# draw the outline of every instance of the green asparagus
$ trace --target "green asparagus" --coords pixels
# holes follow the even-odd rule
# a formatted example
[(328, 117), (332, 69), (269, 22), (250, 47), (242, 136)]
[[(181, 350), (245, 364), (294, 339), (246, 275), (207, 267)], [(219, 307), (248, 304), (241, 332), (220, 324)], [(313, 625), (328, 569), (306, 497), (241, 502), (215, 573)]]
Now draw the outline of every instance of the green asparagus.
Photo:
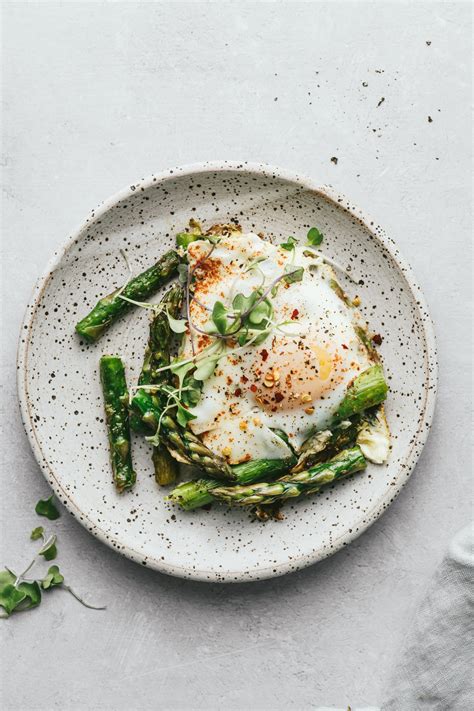
[(121, 359), (115, 356), (103, 355), (100, 361), (100, 373), (104, 396), (106, 420), (107, 422), (111, 461), (114, 479), (116, 487), (119, 492), (132, 487), (137, 478), (132, 466), (130, 439), (129, 418), (127, 405), (128, 401), (128, 395), (124, 369)]
[(144, 301), (160, 288), (176, 271), (181, 259), (175, 250), (170, 250), (161, 257), (155, 265), (130, 280), (124, 288), (117, 290), (100, 300), (89, 314), (76, 325), (76, 330), (87, 342), (92, 343), (98, 340), (109, 326), (132, 307), (131, 303), (122, 298), (122, 296), (135, 301)]
[(348, 418), (382, 402), (386, 399), (388, 388), (381, 365), (377, 364), (370, 367), (355, 378), (352, 384), (348, 389), (344, 398), (335, 415), (336, 423)]
[[(172, 334), (166, 313), (169, 313), (173, 318), (177, 318), (181, 309), (183, 298), (183, 289), (177, 285), (173, 285), (161, 300), (160, 309), (150, 324), (149, 341), (145, 352), (144, 361), (138, 382), (139, 385), (166, 383), (169, 379), (170, 371), (160, 371), (161, 368), (168, 365), (170, 361), (170, 343)], [(171, 484), (176, 480), (178, 469), (176, 460), (170, 456), (164, 445), (161, 444), (153, 448), (152, 460), (154, 465), (156, 482), (164, 486)], [(141, 432), (148, 431), (137, 414), (132, 412), (130, 416), (130, 424), (133, 430)], [(152, 398), (163, 405), (158, 391)]]
[(246, 506), (265, 505), (295, 497), (316, 493), (324, 486), (335, 482), (365, 468), (367, 462), (358, 446), (345, 450), (329, 461), (317, 465), (305, 471), (285, 476), (273, 482), (264, 482), (242, 486), (220, 487), (211, 490), (213, 498), (223, 501), (231, 505)]
[[(214, 499), (212, 490), (220, 486), (223, 482), (210, 479), (198, 479), (179, 484), (170, 494), (169, 500), (179, 504), (184, 510), (196, 509), (211, 503)], [(237, 484), (243, 485), (263, 479), (277, 476), (290, 469), (295, 462), (296, 457), (280, 460), (255, 460), (233, 466), (232, 471)]]
[(311, 466), (325, 458), (332, 456), (342, 449), (353, 446), (356, 442), (358, 434), (373, 414), (373, 407), (385, 400), (388, 389), (383, 373), (381, 365), (375, 364), (362, 373), (353, 381), (336, 413), (333, 424), (325, 430), (319, 431), (310, 436), (302, 446), (297, 464), (293, 471), (298, 472)]
[(302, 471), (325, 459), (332, 457), (342, 450), (354, 445), (363, 423), (363, 417), (355, 415), (351, 420), (344, 421), (330, 429), (317, 432), (306, 440), (299, 453), (298, 461), (292, 472), (297, 472)]
[(197, 436), (177, 423), (173, 416), (167, 413), (163, 414), (163, 410), (150, 393), (139, 389), (132, 400), (132, 408), (141, 418), (151, 431), (156, 432), (159, 426), (159, 436), (175, 458), (184, 463), (196, 465), (212, 476), (230, 480), (234, 478), (232, 470), (224, 458), (214, 453), (205, 446)]
[(161, 444), (158, 446), (153, 446), (152, 461), (154, 466), (155, 480), (161, 486), (168, 486), (174, 484), (176, 481), (178, 473), (178, 461), (170, 454), (165, 445)]

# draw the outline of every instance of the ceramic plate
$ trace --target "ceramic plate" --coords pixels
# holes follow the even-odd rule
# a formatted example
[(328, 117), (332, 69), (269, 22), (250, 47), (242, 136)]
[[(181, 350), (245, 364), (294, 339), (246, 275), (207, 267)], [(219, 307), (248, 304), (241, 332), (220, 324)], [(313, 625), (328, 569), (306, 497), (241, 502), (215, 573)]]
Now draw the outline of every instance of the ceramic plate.
[[(230, 581), (256, 580), (294, 571), (322, 559), (351, 542), (387, 508), (408, 479), (428, 435), (434, 408), (436, 385), (436, 357), (432, 327), (423, 296), (409, 268), (390, 239), (352, 203), (326, 187), (318, 188), (311, 180), (266, 166), (222, 162), (179, 168), (137, 182), (98, 207), (52, 259), (37, 286), (22, 328), (19, 350), (19, 394), (23, 419), (35, 456), (58, 498), (91, 533), (134, 561), (172, 575), (203, 580)], [(386, 410), (393, 437), (390, 461), (384, 466), (369, 465), (365, 472), (335, 486), (322, 495), (285, 504), (283, 522), (253, 522), (246, 511), (216, 506), (186, 514), (164, 500), (153, 479), (148, 446), (137, 436), (132, 443), (138, 480), (133, 492), (117, 496), (112, 484), (97, 364), (102, 353), (120, 353), (126, 364), (130, 383), (139, 375), (148, 328), (148, 314), (141, 309), (130, 313), (93, 346), (83, 345), (74, 330), (75, 323), (105, 294), (121, 286), (129, 275), (120, 250), (124, 250), (135, 273), (151, 265), (170, 245), (192, 216), (207, 226), (236, 218), (246, 231), (262, 232), (277, 242), (290, 235), (304, 236), (310, 226), (317, 225), (325, 235), (323, 250), (349, 270), (360, 286), (346, 282), (348, 293), (362, 297), (362, 311), (374, 331), (383, 334), (382, 355), (390, 386)]]

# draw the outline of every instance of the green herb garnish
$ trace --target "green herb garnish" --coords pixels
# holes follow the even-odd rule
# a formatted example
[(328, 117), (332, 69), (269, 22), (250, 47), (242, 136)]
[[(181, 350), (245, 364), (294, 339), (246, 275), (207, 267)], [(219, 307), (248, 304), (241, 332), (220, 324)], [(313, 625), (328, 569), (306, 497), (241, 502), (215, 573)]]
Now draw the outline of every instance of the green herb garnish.
[(185, 319), (177, 319), (171, 316), (167, 310), (166, 314), (169, 324), (171, 330), (176, 334), (181, 334), (185, 332), (187, 327), (187, 323)]
[(55, 520), (60, 517), (60, 513), (55, 504), (53, 500), (55, 495), (51, 495), (48, 499), (43, 500), (39, 500), (35, 508), (36, 513), (41, 516), (44, 516), (50, 520)]
[(44, 528), (41, 526), (34, 528), (30, 535), (30, 539), (33, 540), (37, 540), (41, 538), (44, 538)]
[[(49, 568), (45, 577), (37, 579), (26, 579), (27, 575), (41, 556), (48, 561), (54, 559), (57, 554), (56, 542), (57, 538), (55, 533), (46, 538), (44, 527), (38, 526), (31, 532), (30, 539), (35, 541), (43, 538), (43, 544), (33, 559), (24, 571), (18, 575), (8, 567), (0, 572), (0, 606), (4, 611), (4, 615), (0, 614), (0, 617), (8, 617), (13, 613), (29, 610), (39, 605), (42, 599), (41, 590), (47, 591), (55, 587), (61, 587), (67, 591), (83, 605), (92, 609), (106, 609), (102, 607), (95, 607), (82, 600), (69, 586), (64, 583), (64, 578), (56, 564)], [(35, 508), (36, 512), (54, 519), (58, 517), (59, 513), (52, 502), (52, 495), (49, 499), (40, 501)], [(52, 505), (54, 512), (50, 511)], [(37, 511), (39, 506), (41, 511)]]
[(290, 251), (294, 250), (296, 245), (298, 241), (295, 237), (291, 236), (289, 236), (287, 242), (278, 245), (282, 248), (288, 251)]
[(55, 534), (53, 534), (46, 540), (37, 555), (43, 556), (45, 560), (49, 561), (55, 559), (57, 556), (57, 551), (56, 544), (57, 538)]
[(323, 240), (323, 234), (315, 227), (311, 227), (307, 234), (307, 238), (308, 244), (315, 246), (319, 246)]
[(58, 565), (54, 565), (49, 568), (46, 576), (41, 580), (41, 585), (44, 590), (47, 590), (60, 585), (64, 584), (64, 578), (59, 569)]
[(211, 318), (218, 331), (221, 335), (225, 335), (227, 328), (227, 310), (224, 305), (220, 301), (216, 301), (214, 305)]
[(8, 616), (15, 611), (24, 611), (36, 606), (41, 602), (41, 591), (37, 581), (29, 582), (21, 582), (21, 577), (17, 577), (12, 571), (6, 569), (0, 572), (0, 606), (4, 608), (6, 615), (4, 616)]

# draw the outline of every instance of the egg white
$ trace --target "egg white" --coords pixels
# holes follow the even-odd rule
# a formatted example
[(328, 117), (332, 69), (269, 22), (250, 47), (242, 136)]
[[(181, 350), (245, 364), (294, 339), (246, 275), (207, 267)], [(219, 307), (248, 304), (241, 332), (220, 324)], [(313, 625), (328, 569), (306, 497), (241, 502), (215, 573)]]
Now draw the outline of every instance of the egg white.
[[(344, 303), (331, 286), (334, 272), (306, 247), (298, 246), (290, 252), (263, 240), (254, 233), (223, 237), (215, 246), (205, 240), (193, 242), (188, 249), (190, 268), (195, 269), (195, 288), (190, 310), (192, 325), (204, 330), (212, 327), (211, 311), (217, 299), (230, 308), (234, 296), (239, 292), (247, 296), (263, 284), (265, 288), (287, 270), (304, 267), (303, 280), (288, 284), (280, 282), (276, 295), (270, 297), (274, 309), (273, 322), (283, 325), (272, 332), (262, 344), (231, 348), (219, 361), (212, 376), (203, 382), (201, 399), (192, 410), (195, 417), (188, 425), (213, 451), (224, 456), (232, 464), (252, 459), (287, 457), (292, 451), (272, 429), (283, 430), (296, 451), (312, 432), (329, 424), (351, 381), (371, 365), (368, 353), (354, 331), (359, 315)], [(188, 357), (203, 350), (212, 340), (193, 330), (193, 339), (187, 329), (182, 356)]]

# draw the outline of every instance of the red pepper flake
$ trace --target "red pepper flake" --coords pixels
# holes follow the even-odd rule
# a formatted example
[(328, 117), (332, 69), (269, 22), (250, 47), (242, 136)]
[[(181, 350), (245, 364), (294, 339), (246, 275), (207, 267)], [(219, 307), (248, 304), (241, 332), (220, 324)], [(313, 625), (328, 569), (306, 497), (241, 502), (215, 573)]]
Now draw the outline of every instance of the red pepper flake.
[(284, 400), (284, 396), (280, 393), (279, 392), (275, 393), (275, 401), (278, 403), (282, 402)]
[(294, 309), (291, 315), (291, 319), (294, 320), (298, 318), (299, 314), (299, 313), (298, 309)]
[(379, 334), (374, 334), (372, 337), (372, 339), (373, 343), (377, 345), (381, 345), (382, 341), (382, 336)]
[(242, 392), (241, 388), (236, 388), (235, 392), (234, 390), (234, 394), (236, 397), (240, 397), (242, 393)]
[(263, 361), (266, 361), (268, 357), (268, 351), (265, 349), (263, 349), (260, 353), (261, 356)]
[(343, 349), (348, 350), (348, 346), (345, 344), (343, 343), (341, 344)]
[(247, 383), (249, 379), (244, 375), (242, 375), (241, 378), (240, 377), (242, 383)]
[(250, 387), (250, 390), (255, 393), (256, 391), (257, 393), (257, 386), (254, 384), (253, 383)]

